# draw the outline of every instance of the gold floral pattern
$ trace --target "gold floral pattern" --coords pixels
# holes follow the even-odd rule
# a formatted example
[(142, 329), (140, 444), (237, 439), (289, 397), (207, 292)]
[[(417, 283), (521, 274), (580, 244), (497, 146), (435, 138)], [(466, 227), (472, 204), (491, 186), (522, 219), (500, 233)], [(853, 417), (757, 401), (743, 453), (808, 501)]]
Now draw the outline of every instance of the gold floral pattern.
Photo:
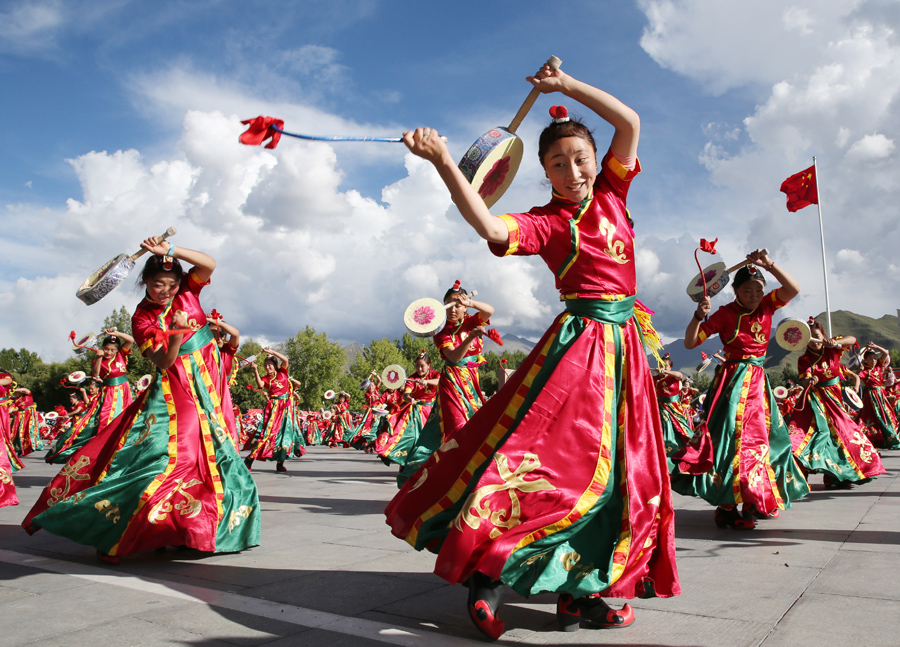
[[(178, 511), (181, 515), (190, 518), (196, 517), (202, 509), (202, 502), (195, 499), (186, 490), (202, 483), (200, 479), (192, 479), (186, 482), (182, 479), (175, 479), (175, 486), (163, 499), (153, 506), (148, 515), (149, 523), (157, 524), (165, 520), (168, 514), (174, 510)], [(178, 494), (182, 495), (183, 499), (173, 506), (171, 500)]]
[(600, 219), (599, 232), (606, 236), (607, 248), (603, 250), (611, 259), (620, 264), (625, 264), (630, 261), (625, 254), (625, 243), (621, 240), (614, 240), (614, 235), (616, 231), (616, 226), (612, 224), (605, 216)]

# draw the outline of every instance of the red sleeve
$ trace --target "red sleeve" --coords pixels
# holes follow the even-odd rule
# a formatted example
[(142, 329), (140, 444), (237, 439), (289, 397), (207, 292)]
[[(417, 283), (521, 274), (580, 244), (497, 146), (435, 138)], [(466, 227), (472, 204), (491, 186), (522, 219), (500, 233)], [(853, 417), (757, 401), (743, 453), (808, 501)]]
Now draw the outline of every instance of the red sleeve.
[(701, 322), (699, 329), (699, 338), (701, 344), (708, 338), (716, 334), (720, 334), (723, 330), (730, 313), (726, 306), (722, 306), (711, 315), (707, 321)]
[(499, 216), (506, 225), (509, 233), (507, 245), (488, 242), (489, 250), (496, 256), (516, 255), (521, 256), (533, 255), (539, 253), (550, 237), (550, 223), (547, 216), (540, 215), (533, 213), (520, 213), (516, 214), (506, 214)]
[(622, 165), (609, 150), (603, 158), (600, 171), (602, 175), (614, 193), (624, 200), (627, 196), (627, 193), (632, 179), (641, 172), (640, 161), (635, 159), (635, 169), (629, 169)]

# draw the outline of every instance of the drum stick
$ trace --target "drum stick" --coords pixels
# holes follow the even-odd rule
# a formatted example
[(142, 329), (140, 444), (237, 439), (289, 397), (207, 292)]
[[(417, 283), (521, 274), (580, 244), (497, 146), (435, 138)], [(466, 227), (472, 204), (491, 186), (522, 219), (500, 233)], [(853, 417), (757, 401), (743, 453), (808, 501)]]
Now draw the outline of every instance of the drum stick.
[[(445, 309), (455, 305), (459, 302), (454, 301), (452, 301), (444, 305)], [(467, 296), (472, 297), (479, 295), (477, 290), (474, 290)]]
[[(161, 241), (166, 239), (178, 232), (175, 227), (169, 227), (162, 235), (158, 237)], [(142, 248), (137, 252), (129, 257), (129, 261), (133, 263), (139, 258), (145, 254), (148, 250)]]
[[(537, 98), (541, 93), (537, 88), (533, 88), (515, 116), (507, 129), (511, 133), (515, 133), (527, 114), (535, 103)], [(557, 56), (551, 56), (546, 63), (553, 70), (559, 69), (562, 62)]]
[[(726, 270), (727, 273), (730, 274), (739, 269), (753, 262), (753, 261), (746, 259), (741, 262)], [(765, 248), (761, 250), (763, 255), (767, 255), (769, 249)]]

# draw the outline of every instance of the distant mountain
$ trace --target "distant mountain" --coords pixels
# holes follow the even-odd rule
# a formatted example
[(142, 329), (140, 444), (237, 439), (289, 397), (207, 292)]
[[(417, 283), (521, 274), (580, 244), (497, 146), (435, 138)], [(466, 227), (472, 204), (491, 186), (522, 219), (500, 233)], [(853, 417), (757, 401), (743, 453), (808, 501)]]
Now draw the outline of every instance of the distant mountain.
[[(889, 350), (900, 347), (900, 321), (896, 315), (885, 315), (878, 320), (851, 312), (839, 310), (832, 312), (832, 335), (837, 336), (856, 336), (861, 346), (871, 341)], [(674, 368), (687, 374), (692, 373), (702, 361), (701, 350), (711, 356), (714, 352), (721, 349), (722, 345), (716, 336), (697, 349), (689, 350), (684, 348), (683, 339), (678, 339), (668, 343), (663, 352), (670, 353)], [(779, 369), (787, 364), (795, 367), (802, 351), (788, 352), (773, 342), (768, 347), (765, 365), (766, 369)], [(815, 318), (825, 325), (825, 314), (822, 313)], [(781, 320), (777, 319), (773, 321), (773, 328), (777, 327)]]
[(344, 347), (346, 357), (345, 366), (345, 371), (349, 372), (357, 356), (365, 347), (359, 343), (352, 343)]

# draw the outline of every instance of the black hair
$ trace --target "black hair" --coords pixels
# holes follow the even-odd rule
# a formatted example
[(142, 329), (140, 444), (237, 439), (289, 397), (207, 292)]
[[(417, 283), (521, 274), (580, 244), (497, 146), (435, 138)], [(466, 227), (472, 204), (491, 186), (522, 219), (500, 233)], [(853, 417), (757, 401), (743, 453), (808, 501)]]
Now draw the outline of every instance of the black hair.
[(743, 284), (750, 280), (760, 280), (765, 287), (766, 279), (762, 272), (755, 265), (749, 265), (740, 268), (735, 274), (733, 284), (733, 289), (736, 291)]
[(463, 288), (456, 288), (458, 289), (450, 288), (445, 294), (443, 300), (445, 304), (451, 302), (452, 298), (458, 295), (468, 295), (467, 291)]
[(101, 348), (106, 346), (110, 344), (114, 345), (118, 348), (120, 345), (118, 339), (115, 337), (110, 335), (105, 337), (104, 337), (101, 344)]
[(271, 356), (271, 355), (266, 357), (264, 361), (264, 365), (267, 363), (271, 363), (277, 371), (280, 367), (280, 361), (275, 356)]
[[(173, 258), (167, 259), (162, 256), (153, 255), (146, 262), (137, 280), (137, 287), (140, 288), (148, 283), (157, 275), (161, 273), (172, 273), (175, 279), (180, 283), (185, 274), (183, 267), (178, 260)], [(165, 265), (171, 262), (171, 267), (167, 269)]]
[(428, 354), (423, 352), (416, 358), (416, 362), (420, 360), (424, 360), (430, 368), (432, 366), (432, 362), (431, 358)]
[(550, 147), (558, 140), (568, 137), (579, 137), (589, 142), (596, 156), (597, 148), (592, 132), (588, 127), (576, 119), (571, 118), (567, 121), (560, 122), (552, 121), (542, 132), (539, 139), (538, 155), (541, 166), (544, 167), (544, 159), (548, 152)]

